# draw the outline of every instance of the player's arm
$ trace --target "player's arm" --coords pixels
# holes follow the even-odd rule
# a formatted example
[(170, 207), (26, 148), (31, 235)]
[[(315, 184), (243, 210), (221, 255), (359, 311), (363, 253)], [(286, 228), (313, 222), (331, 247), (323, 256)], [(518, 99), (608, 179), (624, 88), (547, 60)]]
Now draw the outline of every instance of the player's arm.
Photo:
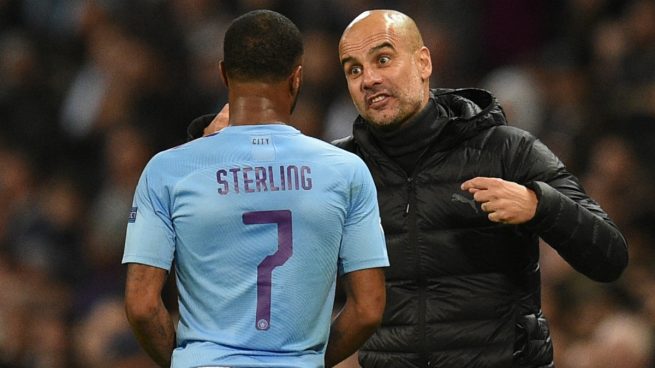
[(381, 322), (386, 300), (383, 269), (379, 268), (373, 268), (354, 271), (344, 275), (341, 280), (346, 299), (344, 306), (332, 324), (325, 356), (325, 367), (332, 367), (351, 355), (370, 337)]
[(167, 278), (167, 271), (160, 268), (134, 263), (129, 263), (127, 269), (127, 278), (125, 292), (125, 305), (127, 317), (133, 331), (142, 347), (160, 367), (170, 367), (172, 353), (175, 346), (175, 332), (172, 319), (161, 298), (161, 293)]

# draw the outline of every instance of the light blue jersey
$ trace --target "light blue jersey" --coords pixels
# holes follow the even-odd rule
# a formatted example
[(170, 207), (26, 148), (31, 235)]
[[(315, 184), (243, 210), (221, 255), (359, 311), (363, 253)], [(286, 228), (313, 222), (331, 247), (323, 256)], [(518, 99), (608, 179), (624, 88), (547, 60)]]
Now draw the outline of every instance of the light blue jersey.
[(173, 354), (172, 367), (224, 366), (237, 367), (322, 367), (330, 326), (336, 275), (362, 269), (389, 266), (381, 225), (374, 184), (366, 166), (358, 157), (324, 142), (304, 135), (294, 128), (281, 124), (227, 127), (218, 133), (157, 154), (147, 165), (137, 186), (132, 211), (129, 218), (123, 263), (139, 263), (170, 270), (174, 260), (178, 286), (180, 319), (177, 330), (177, 347)]

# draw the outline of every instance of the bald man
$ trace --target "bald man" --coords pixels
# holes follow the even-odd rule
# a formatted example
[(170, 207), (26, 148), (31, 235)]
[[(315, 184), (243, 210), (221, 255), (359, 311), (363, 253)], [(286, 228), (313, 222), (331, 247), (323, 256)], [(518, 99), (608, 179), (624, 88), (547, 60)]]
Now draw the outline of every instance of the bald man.
[[(358, 353), (363, 368), (462, 367), (553, 367), (553, 351), (547, 320), (540, 309), (539, 237), (544, 240), (578, 271), (598, 282), (611, 282), (620, 276), (628, 262), (627, 244), (620, 231), (596, 202), (586, 195), (579, 182), (550, 150), (528, 132), (508, 126), (501, 108), (489, 92), (477, 89), (431, 89), (429, 84), (432, 68), (429, 52), (414, 21), (406, 15), (391, 9), (362, 12), (345, 30), (339, 44), (339, 55), (351, 96), (359, 114), (353, 125), (353, 135), (332, 143), (359, 155), (366, 163), (375, 181), (391, 267), (385, 270), (386, 286), (386, 308), (381, 326)], [(218, 119), (207, 130), (214, 131), (227, 123)]]
[(353, 124), (353, 135), (333, 143), (356, 154), (365, 161), (375, 181), (391, 267), (385, 270), (387, 293), (386, 308), (381, 326), (359, 352), (362, 367), (458, 367), (553, 367), (553, 353), (547, 321), (540, 309), (539, 237), (543, 239), (577, 270), (593, 280), (609, 282), (618, 278), (628, 264), (627, 245), (620, 231), (596, 202), (587, 196), (578, 181), (549, 149), (529, 133), (507, 125), (502, 109), (490, 93), (479, 89), (430, 89), (429, 79), (433, 71), (429, 52), (413, 19), (397, 11), (377, 10), (362, 13), (345, 29), (339, 44), (339, 55), (350, 93), (359, 115)]

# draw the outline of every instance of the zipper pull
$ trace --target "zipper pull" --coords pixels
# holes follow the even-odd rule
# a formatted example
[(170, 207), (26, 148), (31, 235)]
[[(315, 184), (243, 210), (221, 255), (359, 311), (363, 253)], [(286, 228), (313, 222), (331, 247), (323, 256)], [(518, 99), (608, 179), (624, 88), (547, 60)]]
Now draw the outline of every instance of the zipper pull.
[[(408, 186), (408, 191), (411, 192), (413, 185), (413, 178), (410, 176), (406, 178), (406, 182), (408, 183), (409, 187)], [(409, 213), (410, 209), (410, 205), (409, 198), (405, 209), (405, 215), (406, 217)], [(408, 193), (408, 195), (411, 195), (411, 193)]]

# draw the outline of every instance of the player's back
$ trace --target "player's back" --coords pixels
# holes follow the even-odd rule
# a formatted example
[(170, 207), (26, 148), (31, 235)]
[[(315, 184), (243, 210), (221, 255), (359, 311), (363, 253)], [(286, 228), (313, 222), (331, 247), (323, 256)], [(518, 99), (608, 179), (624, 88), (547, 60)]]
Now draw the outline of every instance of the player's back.
[[(365, 260), (340, 253), (342, 237), (354, 194), (369, 183), (365, 166), (358, 158), (326, 143), (300, 134), (296, 129), (282, 124), (269, 125), (229, 127), (218, 133), (162, 153), (151, 164), (167, 174), (161, 178), (170, 198), (170, 214), (175, 235), (175, 254), (180, 316), (178, 331), (178, 347), (173, 355), (173, 366), (193, 366), (213, 363), (234, 366), (288, 366), (294, 360), (299, 367), (321, 366), (330, 323), (338, 261), (355, 263)], [(204, 359), (210, 356), (216, 359), (210, 362)]]

